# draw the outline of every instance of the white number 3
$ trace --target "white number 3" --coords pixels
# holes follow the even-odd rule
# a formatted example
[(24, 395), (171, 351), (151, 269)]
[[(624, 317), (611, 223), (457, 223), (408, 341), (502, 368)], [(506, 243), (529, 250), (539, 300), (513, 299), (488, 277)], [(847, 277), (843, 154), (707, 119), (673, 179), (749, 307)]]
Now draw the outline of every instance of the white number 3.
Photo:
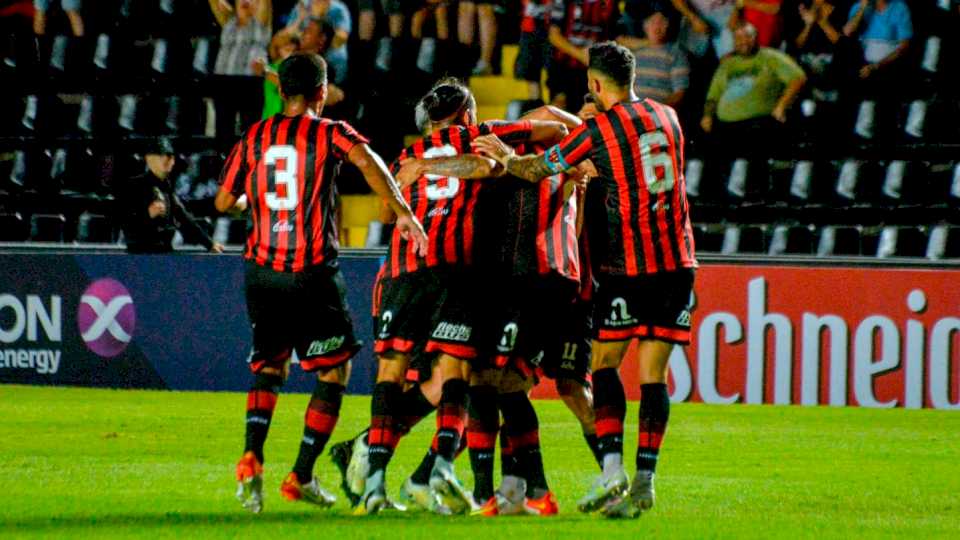
[[(425, 191), (426, 197), (430, 200), (439, 200), (452, 198), (458, 193), (460, 186), (460, 179), (455, 177), (446, 177), (429, 174), (424, 175), (430, 182)], [(432, 147), (424, 152), (423, 157), (426, 159), (442, 157), (453, 157), (458, 155), (456, 148), (451, 145), (445, 145), (437, 147)]]
[[(664, 133), (660, 131), (652, 131), (639, 136), (640, 155), (644, 179), (647, 185), (648, 191), (653, 194), (657, 194), (671, 191), (674, 187), (676, 179), (676, 173), (671, 155), (666, 151), (669, 145), (669, 141)], [(657, 150), (653, 151), (655, 146)]]
[[(286, 145), (276, 145), (268, 148), (264, 158), (266, 166), (277, 165), (278, 161), (283, 161), (283, 168), (275, 167), (273, 177), (274, 191), (265, 194), (265, 202), (267, 207), (274, 211), (291, 210), (295, 209), (299, 203), (298, 183), (296, 172), (298, 168), (298, 155), (294, 146)], [(285, 187), (283, 196), (278, 196), (279, 186)]]

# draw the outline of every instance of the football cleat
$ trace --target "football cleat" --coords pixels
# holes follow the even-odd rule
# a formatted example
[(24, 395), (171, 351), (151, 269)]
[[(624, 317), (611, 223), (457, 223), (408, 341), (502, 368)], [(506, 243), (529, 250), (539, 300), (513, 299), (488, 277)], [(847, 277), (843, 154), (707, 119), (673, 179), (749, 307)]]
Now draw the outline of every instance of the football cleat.
[(301, 501), (317, 505), (326, 508), (334, 505), (337, 498), (320, 487), (315, 477), (309, 482), (305, 484), (301, 484), (295, 473), (291, 472), (286, 477), (281, 485), (280, 490), (282, 496), (289, 501)]
[(431, 489), (439, 498), (443, 506), (448, 507), (453, 514), (465, 514), (474, 510), (475, 504), (470, 495), (456, 476), (452, 463), (438, 456), (435, 461), (431, 474), (429, 484)]
[(445, 507), (440, 501), (436, 494), (430, 489), (429, 485), (415, 483), (411, 478), (407, 478), (401, 487), (399, 494), (400, 501), (410, 507), (416, 507), (428, 511), (443, 515), (448, 515), (452, 514), (449, 508)]
[(598, 510), (604, 507), (604, 505), (612, 499), (625, 494), (628, 488), (629, 480), (624, 470), (621, 468), (611, 475), (605, 475), (601, 474), (595, 481), (586, 495), (578, 501), (578, 510), (585, 513), (590, 513)]
[(236, 496), (244, 508), (254, 513), (260, 513), (262, 509), (262, 482), (263, 468), (253, 452), (246, 452), (236, 466), (236, 476), (238, 483), (238, 487)]
[(628, 493), (619, 496), (609, 501), (600, 512), (605, 516), (611, 518), (626, 518), (630, 519), (639, 517), (643, 512), (652, 508), (655, 502), (654, 475), (648, 472), (639, 471), (635, 477)]
[(353, 493), (358, 495), (366, 493), (365, 485), (367, 478), (370, 473), (369, 448), (364, 439), (366, 434), (362, 434), (353, 440), (349, 463), (346, 472), (345, 479), (347, 483), (347, 488)]
[(386, 496), (386, 488), (384, 478), (384, 471), (379, 471), (366, 480), (365, 484), (367, 489), (360, 501), (354, 508), (353, 514), (359, 516), (374, 515), (383, 510), (388, 508), (390, 504)]
[(339, 471), (341, 478), (341, 482), (340, 486), (352, 507), (359, 503), (362, 493), (356, 493), (351, 490), (348, 478), (348, 468), (356, 439), (351, 439), (332, 445), (328, 453), (332, 461)]
[(493, 517), (499, 515), (499, 502), (498, 500), (499, 494), (498, 494), (491, 497), (483, 504), (478, 508), (472, 511), (470, 515), (476, 516)]
[(528, 498), (525, 500), (524, 507), (527, 514), (542, 516), (550, 516), (559, 514), (559, 509), (556, 498), (552, 492), (548, 492), (540, 498), (534, 499)]

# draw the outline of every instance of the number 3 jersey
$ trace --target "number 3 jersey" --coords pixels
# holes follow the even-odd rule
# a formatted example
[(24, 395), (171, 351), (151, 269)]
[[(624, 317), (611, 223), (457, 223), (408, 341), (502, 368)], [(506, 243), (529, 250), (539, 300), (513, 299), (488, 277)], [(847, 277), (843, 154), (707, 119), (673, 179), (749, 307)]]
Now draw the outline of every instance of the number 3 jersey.
[(237, 196), (246, 193), (248, 200), (248, 236), (244, 257), (260, 265), (284, 272), (298, 272), (308, 267), (335, 263), (339, 246), (337, 232), (335, 179), (340, 166), (354, 146), (369, 141), (344, 122), (304, 115), (292, 117), (277, 115), (253, 125), (233, 148), (225, 164), (220, 180), (222, 188)]
[(620, 103), (576, 128), (559, 144), (548, 149), (544, 155), (553, 169), (564, 170), (590, 158), (599, 174), (587, 190), (585, 224), (588, 234), (593, 269), (599, 274), (634, 276), (696, 267), (695, 249), (684, 177), (684, 138), (675, 112), (671, 108), (648, 99), (635, 102)]
[[(382, 272), (384, 276), (394, 277), (422, 269), (446, 265), (470, 266), (474, 264), (477, 221), (477, 207), (483, 180), (425, 175), (402, 190), (402, 194), (428, 234), (428, 255), (424, 258), (418, 256), (414, 245), (404, 238), (395, 230), (392, 236)], [(428, 158), (448, 157), (471, 153), (471, 140), (483, 135), (494, 134), (510, 145), (529, 140), (532, 129), (530, 122), (487, 122), (471, 126), (453, 126), (438, 130), (403, 150), (390, 169), (395, 174), (399, 171), (400, 161), (410, 158)]]

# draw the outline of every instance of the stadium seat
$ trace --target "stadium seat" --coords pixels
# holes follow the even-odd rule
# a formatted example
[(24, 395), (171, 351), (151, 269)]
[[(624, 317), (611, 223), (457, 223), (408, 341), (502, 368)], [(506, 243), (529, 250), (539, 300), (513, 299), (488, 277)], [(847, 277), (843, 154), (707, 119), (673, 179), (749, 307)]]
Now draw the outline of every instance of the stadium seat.
[(102, 215), (93, 214), (86, 212), (79, 216), (76, 235), (77, 241), (85, 243), (112, 243), (116, 241), (116, 237), (112, 223), (108, 218)]
[(127, 94), (120, 97), (120, 110), (117, 125), (124, 130), (131, 132), (135, 131), (138, 108), (138, 97), (132, 94)]
[(765, 226), (759, 225), (741, 225), (729, 224), (724, 230), (723, 242), (721, 250), (722, 254), (757, 254), (766, 253), (766, 233)]
[(247, 219), (232, 219), (230, 223), (226, 244), (235, 245), (240, 245), (245, 244), (247, 237)]
[(693, 229), (694, 237), (695, 247), (698, 252), (704, 252), (719, 253), (722, 251), (724, 238), (724, 226), (715, 224), (696, 224)]
[(192, 65), (192, 69), (196, 75), (206, 76), (210, 74), (211, 58), (211, 46), (210, 39), (206, 38), (201, 38), (196, 40)]
[(0, 216), (0, 241), (4, 241), (8, 242), (15, 241), (25, 241), (28, 237), (29, 230), (23, 217), (18, 213), (2, 213)]
[(815, 237), (815, 230), (813, 226), (799, 226), (777, 225), (774, 229), (770, 240), (770, 244), (768, 253), (771, 255), (809, 255), (814, 253), (816, 248)]
[(879, 258), (892, 257), (925, 257), (928, 249), (928, 237), (925, 230), (919, 227), (895, 226), (888, 226), (883, 228), (876, 254)]
[(64, 216), (60, 214), (53, 215), (43, 214), (36, 214), (31, 217), (30, 224), (30, 240), (40, 242), (63, 242), (66, 220)]
[(862, 252), (861, 226), (839, 226), (829, 225), (822, 228), (817, 248), (817, 255), (822, 257), (834, 255), (839, 256), (859, 256)]

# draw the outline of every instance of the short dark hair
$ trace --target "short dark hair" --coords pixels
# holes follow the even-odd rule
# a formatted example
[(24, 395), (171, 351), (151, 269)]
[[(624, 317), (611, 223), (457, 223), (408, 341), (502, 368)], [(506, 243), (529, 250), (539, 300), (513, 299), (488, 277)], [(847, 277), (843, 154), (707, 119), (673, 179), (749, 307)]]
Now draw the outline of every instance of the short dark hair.
[(607, 41), (592, 45), (589, 49), (589, 68), (603, 74), (620, 86), (626, 88), (631, 86), (634, 77), (635, 63), (635, 58), (631, 51), (613, 41)]
[(280, 88), (284, 95), (288, 97), (298, 96), (313, 97), (318, 89), (327, 82), (327, 70), (325, 61), (321, 56), (311, 53), (295, 53), (283, 61), (279, 67)]
[(473, 96), (470, 90), (459, 79), (448, 77), (437, 82), (425, 96), (420, 100), (423, 110), (432, 122), (441, 121), (457, 114), (473, 104)]

